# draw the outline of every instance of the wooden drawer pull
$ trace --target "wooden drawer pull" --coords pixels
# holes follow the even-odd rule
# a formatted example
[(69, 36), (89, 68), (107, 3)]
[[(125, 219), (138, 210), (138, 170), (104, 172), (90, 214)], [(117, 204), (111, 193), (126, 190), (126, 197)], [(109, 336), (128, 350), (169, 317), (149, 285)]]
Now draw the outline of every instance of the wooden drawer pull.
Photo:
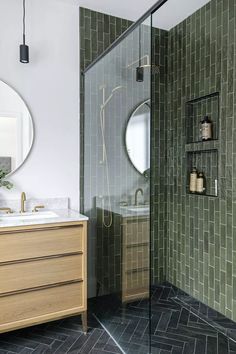
[(144, 268), (139, 268), (128, 270), (126, 272), (127, 274), (136, 273), (147, 271), (149, 271), (150, 268), (148, 267), (142, 267)]
[(3, 266), (13, 264), (25, 263), (30, 262), (43, 260), (50, 259), (60, 258), (65, 257), (79, 255), (83, 255), (83, 252), (81, 251), (77, 252), (70, 253), (64, 254), (62, 254), (47, 256), (38, 257), (23, 259), (16, 260), (14, 261), (0, 262), (0, 267)]
[(83, 282), (83, 279), (78, 279), (74, 280), (65, 282), (52, 284), (43, 286), (35, 287), (36, 288), (31, 288), (20, 290), (10, 292), (2, 294), (0, 294), (0, 298), (8, 296), (14, 295), (31, 292), (36, 291), (49, 289), (54, 288), (60, 286), (64, 286), (72, 284), (79, 283)]
[[(45, 232), (53, 230), (65, 229), (74, 228), (83, 227), (83, 224), (79, 224), (75, 225), (59, 226), (57, 226), (42, 228), (38, 227), (40, 228), (25, 229), (21, 230), (14, 230), (14, 235), (16, 233), (20, 233), (24, 234), (30, 232), (41, 231), (45, 231)], [(0, 230), (0, 235), (3, 234), (12, 234), (13, 232), (13, 231), (5, 231), (1, 232)]]

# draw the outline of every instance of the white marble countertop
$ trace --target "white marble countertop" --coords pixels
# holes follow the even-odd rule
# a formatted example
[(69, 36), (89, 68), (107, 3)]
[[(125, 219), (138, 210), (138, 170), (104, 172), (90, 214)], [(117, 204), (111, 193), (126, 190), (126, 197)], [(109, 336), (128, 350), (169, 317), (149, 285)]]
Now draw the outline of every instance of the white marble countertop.
[[(135, 208), (135, 206), (128, 206), (112, 205), (111, 208), (111, 212), (121, 215), (123, 218), (138, 217), (149, 217), (150, 212), (149, 205), (143, 205), (138, 208)], [(106, 212), (108, 212), (108, 210), (109, 209), (105, 208)], [(100, 209), (102, 209), (101, 207)]]
[(68, 222), (83, 221), (87, 221), (88, 217), (85, 216), (74, 210), (68, 209), (58, 209), (50, 210), (46, 209), (35, 213), (27, 212), (23, 214), (18, 213), (8, 214), (0, 213), (0, 228), (10, 227), (27, 226), (32, 225), (51, 224)]

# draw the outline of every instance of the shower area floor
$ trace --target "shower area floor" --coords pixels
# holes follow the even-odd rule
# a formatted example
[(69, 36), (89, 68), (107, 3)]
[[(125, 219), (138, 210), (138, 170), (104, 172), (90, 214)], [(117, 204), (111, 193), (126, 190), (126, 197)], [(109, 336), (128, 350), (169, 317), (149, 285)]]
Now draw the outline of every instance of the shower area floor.
[[(222, 332), (229, 330), (236, 331), (236, 324), (208, 307), (198, 302), (194, 299), (169, 284), (163, 284), (163, 285), (152, 288), (151, 307), (151, 329), (149, 325), (148, 313), (149, 301), (145, 300), (131, 303), (124, 306), (117, 304), (112, 296), (98, 298), (94, 304), (96, 313), (98, 317), (107, 329), (112, 337), (120, 344), (125, 353), (136, 354), (144, 354), (148, 352), (151, 337), (151, 354), (236, 354), (236, 340), (235, 342)], [(203, 306), (206, 314), (208, 315), (200, 317), (196, 313), (201, 305)], [(214, 320), (218, 319), (218, 323), (210, 324), (214, 315)]]
[[(123, 353), (114, 342), (113, 338), (119, 343), (124, 353), (131, 354), (144, 354), (149, 353), (149, 347), (150, 331), (148, 315), (149, 302), (145, 300), (131, 303), (126, 305), (118, 305), (113, 296), (103, 296), (89, 301), (89, 330), (87, 335), (83, 335), (80, 317), (74, 317), (0, 335), (0, 354), (6, 354), (19, 353), (23, 354), (32, 353), (56, 353), (61, 354), (65, 353), (100, 354), (118, 354)], [(203, 319), (198, 316), (186, 305), (181, 302), (181, 297), (176, 296), (176, 289), (168, 284), (152, 288), (151, 349), (151, 354), (236, 354), (236, 343), (218, 330), (220, 326), (236, 327), (234, 323), (225, 319), (221, 316), (219, 320), (219, 325), (214, 328)], [(194, 303), (196, 308), (196, 301), (189, 297), (188, 302)], [(101, 326), (96, 317), (102, 322), (106, 329)]]

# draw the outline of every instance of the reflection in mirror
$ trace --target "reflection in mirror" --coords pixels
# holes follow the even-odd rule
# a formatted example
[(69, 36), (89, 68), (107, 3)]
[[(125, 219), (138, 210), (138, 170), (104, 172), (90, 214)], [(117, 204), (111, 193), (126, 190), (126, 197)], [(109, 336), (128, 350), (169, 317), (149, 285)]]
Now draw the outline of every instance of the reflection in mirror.
[(11, 173), (21, 166), (28, 155), (31, 149), (33, 141), (33, 122), (29, 111), (25, 103), (16, 91), (2, 81), (0, 81), (0, 169), (8, 173)]
[(139, 105), (134, 111), (131, 115), (127, 125), (126, 132), (126, 147), (129, 158), (133, 165), (137, 170), (137, 171), (146, 176), (148, 176), (148, 171), (150, 168), (150, 99), (149, 99)]

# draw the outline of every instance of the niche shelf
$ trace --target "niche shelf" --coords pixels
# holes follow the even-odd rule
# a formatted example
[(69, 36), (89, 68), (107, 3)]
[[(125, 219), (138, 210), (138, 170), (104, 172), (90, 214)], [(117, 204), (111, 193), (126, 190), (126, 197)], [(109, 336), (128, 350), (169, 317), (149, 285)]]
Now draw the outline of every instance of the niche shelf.
[(208, 141), (200, 143), (191, 143), (185, 144), (185, 151), (188, 152), (195, 152), (199, 151), (199, 152), (203, 151), (203, 152), (207, 150), (218, 150), (219, 148), (219, 140), (212, 140)]
[(213, 136), (210, 141), (218, 140), (219, 122), (219, 113), (220, 115), (219, 101), (220, 97), (219, 92), (215, 92), (210, 94), (196, 98), (187, 102), (186, 105), (186, 130), (187, 144), (198, 143), (205, 144), (210, 142), (208, 141), (205, 142), (201, 140), (200, 133), (200, 123), (204, 116), (209, 116), (212, 122)]
[[(211, 197), (218, 197), (218, 152), (215, 148), (210, 150), (191, 151), (187, 152), (187, 193), (193, 195), (201, 195)], [(196, 167), (198, 172), (203, 172), (205, 179), (206, 189), (204, 194), (194, 193), (190, 193), (189, 189), (190, 179), (190, 174), (194, 166)]]

